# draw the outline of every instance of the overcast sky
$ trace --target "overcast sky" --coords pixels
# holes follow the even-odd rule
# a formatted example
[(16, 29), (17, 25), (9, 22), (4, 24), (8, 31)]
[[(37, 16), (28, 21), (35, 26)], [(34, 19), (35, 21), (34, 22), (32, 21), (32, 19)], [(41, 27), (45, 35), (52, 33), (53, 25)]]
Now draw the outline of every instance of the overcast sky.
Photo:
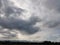
[(42, 41), (51, 41), (60, 42), (60, 0), (0, 0), (0, 40), (5, 40), (3, 39), (9, 40), (7, 39), (14, 40), (19, 40), (34, 41), (39, 41), (37, 42)]

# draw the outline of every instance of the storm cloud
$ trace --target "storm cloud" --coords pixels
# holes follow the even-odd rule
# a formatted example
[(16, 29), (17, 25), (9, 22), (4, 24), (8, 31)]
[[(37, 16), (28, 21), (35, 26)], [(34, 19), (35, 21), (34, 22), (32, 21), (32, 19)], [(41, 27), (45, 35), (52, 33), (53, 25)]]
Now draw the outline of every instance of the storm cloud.
[[(3, 0), (5, 1), (1, 0), (0, 1), (0, 28), (1, 26), (0, 31), (0, 38), (2, 33), (2, 35), (7, 37), (4, 37), (5, 39), (8, 38), (9, 40), (9, 36), (12, 40), (13, 38), (11, 37), (17, 37), (17, 41), (18, 39), (22, 40), (37, 41), (46, 41), (44, 40), (51, 41), (59, 41), (60, 43), (60, 0)], [(7, 30), (5, 33), (4, 30), (7, 29)]]
[[(15, 16), (20, 16), (23, 11), (23, 14), (25, 10), (24, 10), (20, 8), (10, 6), (12, 7), (10, 7), (7, 3), (7, 6), (5, 6), (5, 4), (2, 3), (2, 5), (4, 5), (4, 9), (3, 7), (4, 10), (0, 10), (3, 12), (1, 13), (5, 13), (2, 18), (1, 16), (0, 19), (0, 26), (4, 27), (2, 28), (7, 28), (12, 30), (13, 29), (18, 29), (18, 30), (27, 32), (28, 34), (32, 34), (38, 31), (38, 28), (32, 26), (35, 25), (37, 21), (38, 23), (38, 18), (33, 16), (32, 17), (31, 16), (29, 20), (25, 21), (26, 20), (16, 18)], [(3, 0), (3, 2), (4, 2), (4, 1)], [(6, 8), (5, 9), (5, 7), (6, 7)], [(4, 16), (5, 16), (6, 17), (4, 17)], [(12, 16), (13, 16), (13, 17), (12, 18)]]

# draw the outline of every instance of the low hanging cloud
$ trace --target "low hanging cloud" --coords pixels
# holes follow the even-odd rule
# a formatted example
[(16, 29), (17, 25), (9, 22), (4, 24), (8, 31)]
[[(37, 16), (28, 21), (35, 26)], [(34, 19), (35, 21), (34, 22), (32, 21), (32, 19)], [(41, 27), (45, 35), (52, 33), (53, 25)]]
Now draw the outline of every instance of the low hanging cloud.
[(21, 19), (9, 18), (0, 19), (0, 26), (5, 27), (3, 28), (13, 29), (17, 29), (21, 31), (24, 31), (30, 34), (32, 34), (38, 31), (38, 28), (32, 26), (38, 21), (36, 19), (38, 18), (35, 19), (34, 17), (32, 18), (28, 21), (25, 21)]
[[(11, 36), (12, 37), (18, 37), (17, 40), (19, 39), (22, 40), (37, 41), (43, 41), (47, 40), (48, 41), (59, 41), (60, 43), (60, 32), (59, 34), (60, 30), (60, 20), (59, 22), (60, 16), (60, 12), (59, 14), (60, 10), (60, 5), (59, 7), (60, 3), (60, 0), (24, 0), (26, 1), (22, 0), (12, 0), (14, 1), (11, 0), (7, 1), (9, 0), (2, 1), (4, 0), (0, 0), (0, 4), (1, 2), (0, 7), (0, 25), (2, 28), (3, 29), (0, 28), (0, 33), (1, 31), (4, 32), (4, 29), (8, 29), (8, 31), (7, 32), (3, 33), (1, 34), (5, 36), (6, 36), (5, 39), (8, 38), (9, 40), (9, 36), (12, 40)], [(5, 2), (10, 2), (8, 4)], [(10, 33), (7, 33), (8, 32), (10, 32)], [(13, 32), (15, 33), (11, 33), (12, 32)], [(11, 4), (12, 2), (12, 6)], [(25, 4), (22, 4), (23, 3)], [(10, 35), (7, 35), (8, 34)], [(23, 35), (24, 34), (26, 35)]]
[[(1, 11), (4, 11), (2, 13), (4, 13), (3, 17), (0, 17), (0, 26), (2, 26), (3, 28), (11, 29), (12, 30), (12, 29), (16, 29), (21, 31), (25, 31), (26, 33), (28, 33), (28, 34), (32, 34), (36, 32), (40, 29), (37, 28), (32, 26), (35, 25), (37, 21), (38, 22), (38, 18), (33, 16), (29, 20), (26, 21), (22, 19), (19, 19), (15, 17), (16, 15), (17, 17), (23, 14), (21, 14), (23, 12), (24, 13), (24, 10), (20, 8), (16, 8), (16, 7), (11, 7), (7, 5), (7, 6), (5, 6), (5, 4), (2, 3), (2, 5), (4, 5), (4, 8), (3, 8), (4, 10), (1, 10)], [(13, 17), (10, 17), (11, 15), (13, 15)], [(5, 7), (7, 7), (5, 8)], [(17, 16), (17, 15), (19, 15)], [(5, 16), (5, 17), (4, 17)]]

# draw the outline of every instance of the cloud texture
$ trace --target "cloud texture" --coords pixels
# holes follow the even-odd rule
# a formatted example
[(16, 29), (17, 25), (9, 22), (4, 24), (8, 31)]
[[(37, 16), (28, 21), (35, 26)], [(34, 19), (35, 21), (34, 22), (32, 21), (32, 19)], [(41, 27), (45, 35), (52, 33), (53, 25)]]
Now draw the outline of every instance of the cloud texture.
[(60, 43), (60, 0), (0, 0), (0, 39), (10, 39), (17, 40), (15, 39), (20, 40), (36, 41), (46, 41), (44, 40), (51, 41), (59, 41)]

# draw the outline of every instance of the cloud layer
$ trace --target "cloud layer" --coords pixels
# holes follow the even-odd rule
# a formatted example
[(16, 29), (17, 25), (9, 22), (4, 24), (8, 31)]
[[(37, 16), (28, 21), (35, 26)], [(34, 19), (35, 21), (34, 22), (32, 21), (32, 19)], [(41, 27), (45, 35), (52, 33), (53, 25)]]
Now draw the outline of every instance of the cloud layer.
[[(17, 1), (19, 0), (12, 0), (14, 1), (11, 0), (7, 1), (9, 0), (2, 1), (4, 0), (0, 0), (0, 37), (4, 38), (3, 37), (5, 38), (3, 39), (8, 39), (6, 38), (11, 39), (15, 38), (16, 41), (16, 39), (19, 40), (17, 39), (22, 40), (37, 41), (45, 41), (45, 40), (49, 41), (47, 40), (52, 41), (59, 41), (60, 43), (60, 32), (59, 34), (60, 30), (60, 20), (59, 22), (60, 16), (60, 12), (59, 14), (60, 10), (59, 12), (60, 6), (59, 7), (60, 3), (60, 0), (24, 0), (26, 1), (22, 0)], [(10, 3), (7, 3), (8, 2)]]

